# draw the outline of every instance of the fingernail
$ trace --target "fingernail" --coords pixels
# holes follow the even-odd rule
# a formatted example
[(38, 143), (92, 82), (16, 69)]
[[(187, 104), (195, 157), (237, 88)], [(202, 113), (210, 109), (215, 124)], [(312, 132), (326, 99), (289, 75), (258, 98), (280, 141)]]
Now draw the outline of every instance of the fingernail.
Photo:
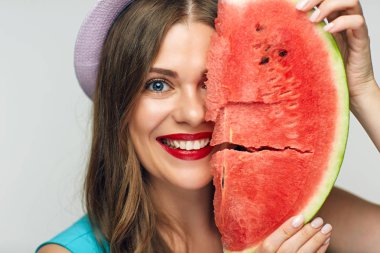
[(316, 229), (317, 228), (319, 228), (323, 223), (323, 219), (319, 217), (315, 218), (311, 223), (311, 226)]
[(324, 234), (328, 234), (330, 231), (331, 233), (332, 227), (330, 224), (326, 224), (322, 227), (321, 232)]
[(299, 1), (296, 5), (296, 9), (301, 10), (303, 10), (309, 1), (310, 0), (301, 0), (303, 1)]
[(332, 29), (334, 25), (334, 23), (330, 23), (332, 22), (329, 23), (323, 27), (324, 30), (328, 32), (330, 32)]
[(320, 14), (320, 10), (316, 8), (313, 13), (310, 17), (309, 19), (312, 23), (313, 22), (317, 21), (317, 19)]
[(292, 220), (292, 225), (294, 228), (298, 228), (302, 224), (304, 223), (304, 218), (302, 214), (297, 216)]
[(325, 245), (329, 243), (330, 242), (330, 238), (328, 238), (324, 243)]

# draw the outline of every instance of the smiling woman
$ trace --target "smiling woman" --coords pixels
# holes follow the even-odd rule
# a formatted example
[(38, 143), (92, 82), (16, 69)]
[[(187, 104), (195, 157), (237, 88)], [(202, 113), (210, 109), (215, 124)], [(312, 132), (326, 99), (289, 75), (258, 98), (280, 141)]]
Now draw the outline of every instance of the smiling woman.
[[(105, 42), (101, 64), (99, 69), (98, 84), (94, 97), (95, 113), (102, 117), (93, 121), (99, 123), (93, 146), (95, 153), (103, 141), (104, 154), (93, 153), (86, 184), (89, 216), (111, 243), (111, 250), (121, 250), (127, 245), (131, 248), (141, 248), (144, 253), (154, 249), (164, 252), (173, 247), (174, 239), (169, 231), (164, 232), (167, 226), (179, 232), (179, 236), (184, 237), (184, 233), (179, 224), (167, 221), (171, 215), (176, 219), (180, 219), (175, 203), (182, 203), (190, 207), (177, 192), (188, 188), (198, 190), (191, 193), (192, 197), (207, 199), (211, 190), (209, 183), (211, 178), (208, 168), (208, 156), (199, 157), (199, 151), (180, 151), (163, 144), (162, 138), (168, 140), (168, 135), (179, 134), (196, 137), (196, 134), (208, 132), (208, 139), (212, 131), (212, 126), (204, 121), (205, 109), (202, 102), (205, 95), (204, 80), (206, 54), (213, 29), (213, 23), (216, 13), (216, 2), (210, 1), (189, 2), (155, 1), (133, 1), (114, 23)], [(204, 213), (211, 214), (210, 205), (202, 209)], [(99, 174), (99, 167), (104, 169), (103, 179)], [(173, 156), (173, 154), (181, 154), (183, 159)], [(136, 34), (136, 36), (121, 36), (124, 34)], [(108, 126), (114, 126), (119, 125), (111, 131)], [(114, 199), (107, 199), (111, 192)], [(186, 216), (186, 220), (192, 221), (191, 216)], [(214, 225), (207, 229), (215, 230)], [(106, 182), (114, 177), (115, 181)], [(108, 100), (109, 96), (117, 99)], [(101, 189), (106, 189), (100, 196)], [(202, 152), (211, 148), (207, 146)], [(139, 232), (131, 234), (132, 230)], [(161, 238), (168, 237), (169, 241)], [(103, 198), (103, 203), (98, 205)]]
[[(87, 95), (94, 100), (92, 146), (85, 184), (86, 215), (69, 228), (43, 244), (36, 250), (40, 253), (65, 252), (82, 253), (86, 252), (139, 253), (160, 252), (164, 253), (175, 252), (222, 252), (223, 248), (220, 235), (214, 221), (212, 199), (214, 191), (211, 181), (209, 162), (212, 152), (210, 141), (214, 128), (212, 123), (205, 121), (206, 69), (206, 59), (211, 37), (214, 32), (214, 20), (217, 14), (217, 0), (100, 0), (84, 23), (79, 34), (76, 47), (76, 69), (78, 80)], [(264, 241), (257, 252), (325, 252), (330, 244), (331, 226), (319, 218), (305, 225), (302, 214), (288, 220)], [(346, 216), (356, 221), (346, 226), (334, 215), (335, 203), (345, 208), (348, 204), (364, 207), (360, 213), (366, 213), (366, 223), (371, 224), (378, 218), (379, 208), (335, 190), (331, 199), (321, 213), (341, 230), (352, 231), (354, 225), (363, 222), (355, 216)], [(357, 27), (349, 22), (340, 29), (357, 29), (359, 35), (357, 43), (363, 46), (359, 49), (368, 54), (359, 54), (365, 70), (369, 70), (369, 84), (374, 93), (378, 94), (370, 65), (368, 37), (365, 25)], [(342, 252), (348, 252), (348, 248), (341, 244), (350, 235), (356, 239), (357, 234), (339, 233), (332, 242)], [(338, 0), (325, 0), (313, 4), (335, 3), (337, 9), (359, 7), (357, 2), (348, 7)], [(369, 129), (380, 128), (377, 123), (368, 123)], [(375, 236), (380, 230), (374, 226), (370, 226)], [(373, 104), (372, 108), (380, 108), (379, 104)], [(361, 243), (366, 246), (368, 238)]]

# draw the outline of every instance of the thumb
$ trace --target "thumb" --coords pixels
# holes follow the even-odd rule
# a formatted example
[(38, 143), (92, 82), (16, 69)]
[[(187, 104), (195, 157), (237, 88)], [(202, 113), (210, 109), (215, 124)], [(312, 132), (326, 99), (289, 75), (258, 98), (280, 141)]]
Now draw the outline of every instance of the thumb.
[(302, 214), (291, 218), (286, 221), (277, 229), (265, 239), (261, 245), (258, 248), (256, 252), (259, 253), (275, 253), (280, 248), (283, 243), (297, 232), (302, 228), (305, 221), (304, 217)]

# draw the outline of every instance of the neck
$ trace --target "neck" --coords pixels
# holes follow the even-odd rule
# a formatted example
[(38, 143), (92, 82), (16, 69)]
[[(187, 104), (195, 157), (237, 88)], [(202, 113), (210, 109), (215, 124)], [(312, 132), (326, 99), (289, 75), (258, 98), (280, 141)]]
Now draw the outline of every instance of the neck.
[(214, 226), (212, 201), (213, 195), (213, 188), (211, 184), (208, 185), (203, 188), (195, 190), (180, 189), (172, 185), (155, 180), (151, 180), (151, 186), (150, 193), (156, 207), (159, 211), (177, 220), (179, 220), (186, 230), (191, 229), (191, 227), (198, 227)]

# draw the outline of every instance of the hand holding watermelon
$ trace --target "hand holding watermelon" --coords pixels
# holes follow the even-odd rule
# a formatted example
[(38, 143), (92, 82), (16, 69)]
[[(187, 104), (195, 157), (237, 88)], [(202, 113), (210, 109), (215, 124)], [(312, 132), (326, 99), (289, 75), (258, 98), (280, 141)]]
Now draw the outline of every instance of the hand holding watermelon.
[(373, 89), (374, 77), (371, 59), (368, 31), (361, 6), (359, 1), (325, 0), (308, 0), (300, 1), (297, 8), (304, 11), (310, 11), (314, 6), (319, 5), (310, 18), (312, 22), (321, 22), (325, 17), (331, 22), (325, 26), (325, 30), (333, 33), (341, 52), (345, 62), (351, 99), (355, 99), (355, 97), (364, 93), (369, 89)]
[(282, 252), (290, 253), (295, 252), (313, 252), (321, 253), (326, 252), (329, 245), (332, 227), (329, 223), (323, 226), (323, 220), (319, 217), (314, 219), (311, 223), (302, 226), (305, 218), (301, 215), (291, 218), (282, 225), (265, 240), (259, 247), (255, 253)]
[(309, 11), (318, 4), (318, 8), (311, 17), (311, 21), (316, 22), (321, 22), (325, 17), (331, 22), (325, 26), (325, 30), (331, 32), (335, 38), (344, 60), (346, 69), (350, 98), (350, 109), (358, 119), (365, 129), (380, 152), (380, 134), (378, 130), (380, 127), (380, 121), (378, 117), (374, 117), (371, 112), (380, 110), (380, 90), (375, 80), (371, 61), (370, 44), (367, 26), (363, 15), (363, 11), (359, 1), (325, 0), (306, 0), (298, 2), (297, 9), (304, 11)]

